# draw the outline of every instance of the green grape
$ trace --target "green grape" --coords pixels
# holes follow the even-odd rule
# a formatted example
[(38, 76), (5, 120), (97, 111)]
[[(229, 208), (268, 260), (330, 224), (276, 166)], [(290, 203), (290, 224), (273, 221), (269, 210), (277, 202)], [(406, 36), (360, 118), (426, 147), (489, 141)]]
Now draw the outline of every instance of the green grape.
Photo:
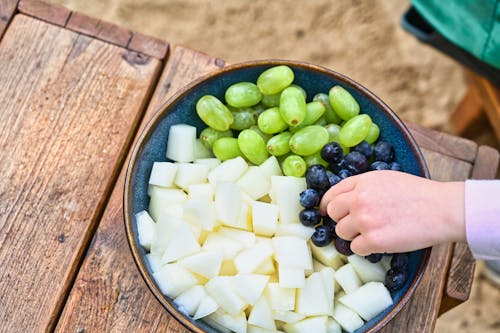
[(378, 125), (372, 122), (372, 124), (367, 135), (365, 139), (368, 143), (372, 144), (377, 141), (378, 138), (380, 133), (380, 129), (379, 129)]
[(303, 121), (299, 125), (290, 127), (290, 131), (294, 132), (302, 128), (313, 124), (320, 118), (321, 118), (325, 111), (325, 107), (322, 103), (318, 101), (314, 101), (306, 104), (306, 115)]
[(250, 129), (246, 129), (241, 132), (238, 136), (238, 145), (241, 151), (246, 158), (252, 163), (256, 165), (260, 165), (262, 163), (267, 159), (269, 155), (266, 148), (266, 144), (260, 135)]
[(268, 108), (280, 106), (279, 105), (281, 93), (281, 92), (278, 93), (270, 95), (263, 95), (261, 102), (264, 107)]
[(293, 82), (294, 78), (294, 74), (290, 67), (283, 65), (271, 67), (260, 74), (257, 80), (257, 85), (260, 91), (264, 95), (272, 95), (280, 92), (287, 87)]
[(234, 107), (240, 108), (249, 107), (257, 104), (261, 101), (262, 97), (258, 87), (254, 83), (248, 82), (240, 82), (232, 85), (226, 90), (225, 95), (225, 99), (228, 104)]
[(307, 167), (318, 164), (328, 167), (329, 164), (321, 157), (321, 155), (320, 151), (310, 155), (305, 156), (304, 159), (306, 163)]
[(289, 141), (290, 145), (291, 151), (298, 155), (305, 156), (310, 155), (320, 150), (328, 142), (329, 136), (328, 131), (324, 127), (316, 125), (311, 125), (306, 127), (299, 130), (293, 134)]
[(335, 124), (329, 124), (325, 126), (329, 134), (329, 142), (338, 142), (339, 133), (341, 128), (339, 125)]
[(328, 123), (325, 117), (326, 116), (321, 116), (323, 117), (320, 117), (317, 121), (313, 123), (315, 125), (324, 126), (328, 125)]
[(348, 147), (352, 147), (358, 144), (366, 138), (372, 125), (372, 121), (370, 117), (366, 114), (362, 114), (352, 118), (345, 123), (340, 130), (339, 135), (339, 141), (341, 145)]
[(209, 127), (203, 129), (200, 134), (200, 139), (202, 143), (206, 148), (211, 149), (212, 149), (214, 142), (218, 139), (224, 137), (232, 137), (233, 135), (232, 131), (229, 129), (225, 131), (219, 131)]
[(261, 113), (257, 119), (257, 123), (260, 130), (264, 133), (268, 134), (272, 134), (280, 132), (285, 130), (288, 126), (282, 118), (280, 110), (277, 106), (272, 108), (268, 109)]
[(233, 122), (233, 117), (229, 109), (218, 99), (214, 96), (210, 95), (205, 95), (199, 99), (196, 105), (196, 110), (198, 115), (202, 121), (210, 127), (217, 130), (222, 131), (228, 130)]
[(232, 112), (233, 118), (233, 122), (230, 128), (234, 130), (241, 130), (246, 129), (253, 125), (257, 124), (258, 112), (252, 108), (245, 108), (243, 109), (238, 109)]
[(302, 93), (299, 88), (293, 87), (288, 87), (282, 92), (280, 100), (280, 104), (279, 108), (281, 116), (287, 124), (292, 126), (296, 126), (302, 123), (306, 116), (306, 102), (304, 97)]
[(261, 103), (258, 104), (252, 107), (259, 115), (264, 111), (265, 111), (266, 107)]
[(216, 140), (213, 145), (213, 152), (216, 158), (222, 161), (240, 156), (242, 156), (242, 152), (240, 151), (237, 139), (232, 137), (223, 137)]
[(332, 107), (336, 114), (342, 119), (346, 121), (354, 117), (359, 114), (360, 110), (359, 104), (357, 102), (354, 98), (347, 90), (340, 86), (335, 86), (329, 90), (329, 100)]
[(329, 96), (325, 93), (319, 93), (313, 97), (313, 101), (318, 101), (322, 103), (325, 107), (325, 118), (327, 122), (327, 123), (338, 124), (341, 122), (341, 118), (336, 114), (332, 107), (330, 103)]
[(305, 100), (307, 100), (307, 94), (306, 90), (302, 87), (296, 84), (291, 84), (290, 87), (295, 87), (300, 90), (303, 95)]
[(271, 134), (267, 134), (262, 132), (257, 125), (250, 126), (250, 130), (254, 131), (261, 136), (265, 143), (266, 142), (273, 136)]
[(267, 151), (272, 155), (277, 156), (281, 156), (290, 152), (290, 148), (289, 141), (292, 135), (290, 132), (286, 131), (285, 132), (281, 132), (281, 133), (274, 136), (267, 141)]
[(305, 174), (307, 167), (306, 163), (303, 158), (297, 155), (291, 155), (287, 157), (284, 159), (282, 167), (284, 175), (287, 176), (301, 177)]

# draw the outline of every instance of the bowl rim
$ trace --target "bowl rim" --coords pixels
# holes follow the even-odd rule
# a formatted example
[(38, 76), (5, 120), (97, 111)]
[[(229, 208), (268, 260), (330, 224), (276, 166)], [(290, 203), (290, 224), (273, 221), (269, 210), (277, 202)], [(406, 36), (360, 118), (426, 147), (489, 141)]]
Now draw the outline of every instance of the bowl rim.
[[(134, 236), (133, 229), (133, 213), (131, 209), (131, 178), (137, 162), (137, 158), (146, 141), (152, 134), (152, 129), (157, 126), (159, 122), (168, 111), (169, 106), (179, 101), (194, 88), (207, 80), (216, 78), (229, 72), (252, 67), (265, 66), (269, 67), (281, 65), (287, 65), (320, 72), (333, 77), (339, 81), (353, 87), (368, 98), (381, 109), (388, 114), (400, 131), (404, 138), (408, 141), (413, 152), (417, 157), (419, 166), (423, 173), (423, 177), (430, 179), (430, 174), (422, 153), (411, 133), (403, 122), (390, 107), (377, 96), (358, 82), (340, 73), (325, 67), (302, 61), (279, 59), (260, 59), (232, 64), (203, 75), (182, 87), (164, 102), (152, 116), (143, 129), (138, 139), (134, 145), (126, 171), (123, 199), (123, 209), (125, 230), (128, 244), (137, 267), (148, 288), (168, 312), (179, 322), (188, 329), (197, 333), (205, 333), (203, 329), (195, 324), (173, 306), (161, 292), (150, 274), (139, 252), (140, 246)], [(389, 321), (393, 319), (408, 302), (421, 280), (429, 260), (432, 248), (425, 248), (414, 279), (397, 304), (378, 322), (365, 332), (374, 333), (383, 328)]]

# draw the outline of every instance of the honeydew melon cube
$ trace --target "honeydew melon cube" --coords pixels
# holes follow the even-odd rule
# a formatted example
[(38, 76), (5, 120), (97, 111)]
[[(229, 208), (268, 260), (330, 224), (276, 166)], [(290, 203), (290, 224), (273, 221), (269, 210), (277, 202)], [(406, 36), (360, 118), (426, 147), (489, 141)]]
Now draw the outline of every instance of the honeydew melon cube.
[(255, 272), (260, 265), (268, 258), (270, 258), (273, 254), (273, 249), (268, 243), (264, 242), (258, 242), (253, 246), (242, 251), (234, 258), (234, 263), (239, 273), (250, 273)]
[(201, 164), (208, 165), (210, 171), (221, 164), (221, 162), (219, 159), (215, 158), (202, 158), (198, 159), (194, 159), (196, 160), (192, 163), (199, 164)]
[(303, 288), (305, 285), (305, 277), (303, 268), (292, 268), (280, 265), (278, 267), (278, 273), (279, 285), (284, 288)]
[(219, 227), (218, 233), (224, 236), (232, 239), (242, 243), (245, 248), (246, 248), (250, 247), (254, 245), (256, 241), (256, 237), (254, 233), (244, 230), (236, 229), (228, 227)]
[(176, 176), (177, 168), (178, 167), (176, 163), (168, 162), (154, 162), (152, 168), (149, 180), (149, 184), (168, 188), (173, 186), (175, 177)]
[(212, 185), (207, 183), (203, 183), (205, 184), (193, 184), (188, 187), (188, 197), (191, 198), (200, 198), (198, 197), (204, 198), (208, 200), (213, 201), (214, 197), (214, 189)]
[(208, 181), (215, 186), (219, 182), (236, 182), (243, 174), (247, 170), (248, 166), (245, 160), (241, 157), (235, 157), (237, 158), (230, 159), (223, 162), (219, 165), (210, 171), (208, 177)]
[(213, 158), (214, 156), (211, 150), (206, 147), (203, 144), (200, 139), (196, 139), (195, 141), (194, 148), (194, 160), (201, 159), (209, 158)]
[(248, 324), (247, 329), (247, 333), (278, 333), (278, 331), (276, 330), (271, 330), (256, 326)]
[(339, 324), (344, 331), (351, 333), (362, 326), (363, 326), (364, 322), (358, 314), (349, 308), (345, 306), (339, 302), (335, 302), (334, 309), (333, 319)]
[(305, 316), (301, 314), (297, 313), (293, 311), (288, 311), (274, 310), (272, 311), (273, 315), (273, 319), (281, 321), (285, 323), (294, 323), (299, 321), (305, 318)]
[(235, 240), (225, 236), (217, 232), (212, 232), (207, 235), (202, 247), (203, 251), (216, 250), (222, 250), (224, 256), (224, 260), (233, 259), (245, 246), (239, 242)]
[(275, 254), (275, 260), (281, 265), (293, 268), (312, 269), (312, 260), (306, 240), (297, 237), (291, 236), (280, 236), (272, 238), (272, 242)]
[(342, 330), (340, 326), (334, 319), (329, 317), (327, 320), (327, 333), (342, 333)]
[(197, 284), (197, 280), (195, 276), (190, 272), (186, 269), (176, 263), (164, 265), (156, 272), (152, 275), (161, 292), (165, 295), (169, 297), (174, 298), (178, 296), (183, 292), (187, 290)]
[(265, 177), (261, 170), (258, 166), (250, 166), (242, 176), (238, 180), (236, 183), (240, 188), (254, 200), (256, 200), (262, 197), (267, 194), (270, 188), (270, 182), (266, 176)]
[(367, 322), (376, 316), (385, 309), (393, 304), (393, 301), (389, 292), (382, 282), (368, 282), (356, 290), (351, 293), (349, 293), (339, 299), (339, 302), (353, 310), (362, 318)]
[(266, 236), (271, 236), (275, 233), (278, 226), (278, 205), (257, 201), (252, 202), (252, 220), (253, 232), (256, 234)]
[(135, 218), (137, 227), (139, 244), (147, 250), (150, 251), (151, 245), (155, 238), (156, 227), (155, 223), (147, 211), (143, 210), (135, 214)]
[(233, 277), (233, 285), (234, 289), (239, 296), (247, 303), (253, 306), (257, 301), (263, 294), (263, 292), (269, 280), (269, 276), (265, 275), (257, 274), (238, 274)]
[(270, 182), (271, 176), (283, 176), (279, 163), (276, 157), (271, 155), (268, 159), (258, 166), (263, 174), (263, 175), (267, 177)]
[(206, 183), (209, 170), (209, 168), (207, 165), (191, 163), (177, 163), (178, 168), (174, 182), (179, 187), (187, 191), (190, 185), (197, 184)]
[(172, 189), (155, 186), (151, 186), (151, 193), (149, 205), (149, 212), (154, 221), (158, 222), (158, 220), (162, 214), (166, 214), (167, 207), (170, 207), (171, 205), (182, 204), (188, 198), (185, 192), (179, 189)]
[(172, 262), (184, 257), (200, 252), (200, 246), (196, 238), (193, 234), (188, 224), (185, 222), (180, 224), (168, 245), (162, 257), (161, 263), (164, 264)]
[(315, 229), (311, 227), (307, 227), (301, 224), (297, 224), (293, 223), (294, 224), (278, 224), (275, 235), (278, 236), (294, 236), (307, 240), (309, 240), (312, 235), (315, 231)]
[(195, 198), (190, 198), (185, 201), (183, 211), (183, 218), (188, 222), (199, 227), (204, 230), (209, 231), (213, 230), (216, 224), (216, 212), (214, 203), (206, 198), (202, 197), (193, 197)]
[(304, 287), (300, 289), (297, 289), (297, 295), (296, 312), (297, 312), (306, 316), (315, 316), (328, 315), (330, 310), (328, 296), (326, 291), (321, 273), (315, 272), (306, 279)]
[(303, 208), (300, 204), (300, 193), (306, 189), (306, 185), (305, 178), (301, 177), (285, 176), (271, 176), (271, 192), (270, 190), (271, 198), (279, 205), (279, 216), (281, 224), (296, 223), (300, 223), (299, 218), (299, 213)]
[(384, 282), (385, 280), (385, 275), (386, 271), (380, 262), (372, 263), (363, 257), (358, 255), (354, 254), (348, 257), (348, 261), (353, 267), (359, 277), (364, 284), (371, 281), (375, 281)]
[(224, 311), (233, 316), (237, 315), (244, 310), (247, 304), (236, 294), (232, 285), (232, 277), (226, 276), (216, 276), (209, 280), (205, 285), (206, 291), (217, 303)]
[[(232, 333), (232, 331), (221, 324), (220, 324), (212, 319), (211, 319), (210, 315), (203, 317), (203, 321), (218, 332), (225, 333)], [(214, 312), (211, 315), (217, 312), (218, 310)]]
[(220, 182), (216, 184), (215, 197), (215, 204), (217, 219), (219, 221), (224, 225), (239, 228), (246, 229), (246, 225), (242, 227), (241, 216), (244, 205), (242, 197), (241, 190), (237, 187), (235, 183), (227, 182)]
[(362, 285), (362, 283), (352, 266), (353, 265), (349, 263), (339, 268), (335, 273), (335, 279), (346, 293), (348, 294), (355, 291), (357, 289)]
[(279, 283), (273, 282), (269, 282), (264, 292), (270, 304), (272, 310), (287, 311), (292, 311), (295, 309), (296, 297), (296, 289), (292, 288), (283, 288), (279, 286)]
[(220, 309), (219, 309), (205, 318), (209, 318), (211, 320), (235, 333), (247, 333), (247, 321), (245, 313), (243, 311), (235, 315), (233, 315), (226, 313)]
[(207, 316), (216, 311), (219, 307), (215, 300), (211, 297), (207, 295), (201, 300), (201, 301), (193, 317), (194, 320), (196, 320)]
[(265, 259), (255, 271), (254, 273), (259, 274), (272, 275), (276, 273), (276, 269), (272, 258), (270, 257)]
[(264, 296), (261, 296), (253, 306), (248, 318), (248, 324), (260, 327), (271, 330), (276, 330), (276, 326), (274, 320), (272, 316), (272, 312), (267, 300)]
[(200, 275), (207, 278), (211, 278), (218, 275), (220, 270), (223, 258), (223, 253), (221, 249), (217, 251), (202, 251), (181, 259), (179, 260), (179, 264), (191, 271)]
[(320, 271), (321, 276), (322, 276), (326, 294), (327, 298), (328, 306), (329, 308), (328, 315), (332, 316), (333, 314), (335, 286), (335, 271), (330, 267), (326, 267)]
[(156, 229), (155, 238), (151, 245), (151, 253), (162, 257), (171, 240), (175, 234), (180, 225), (186, 223), (186, 222), (179, 218), (174, 216), (166, 215), (162, 215), (156, 224)]
[(234, 264), (234, 261), (231, 259), (227, 259), (229, 260), (223, 260), (221, 266), (219, 274), (221, 276), (233, 276), (237, 274), (238, 274), (238, 272)]
[(390, 263), (392, 259), (392, 255), (384, 255), (381, 260), (380, 262), (386, 273), (390, 269), (391, 267)]
[(192, 162), (195, 158), (194, 154), (194, 150), (196, 138), (196, 127), (191, 126), (186, 124), (177, 124), (170, 127), (168, 136), (166, 156), (167, 158), (177, 162)]
[(158, 271), (160, 269), (161, 265), (161, 256), (155, 254), (149, 253), (146, 256), (146, 261), (148, 262), (151, 272), (154, 273)]
[(193, 316), (197, 310), (201, 302), (207, 295), (205, 290), (203, 286), (199, 285), (195, 285), (182, 293), (174, 299), (174, 303), (178, 306), (180, 311), (191, 316)]
[(322, 333), (327, 333), (327, 316), (319, 316), (317, 317), (313, 317), (304, 319), (300, 321), (293, 323), (288, 323), (284, 325), (284, 329), (286, 333), (303, 333), (307, 332)]
[(322, 247), (318, 247), (311, 243), (310, 245), (313, 257), (321, 263), (326, 266), (332, 267), (332, 268), (336, 269), (342, 266), (344, 263), (341, 255), (332, 244)]

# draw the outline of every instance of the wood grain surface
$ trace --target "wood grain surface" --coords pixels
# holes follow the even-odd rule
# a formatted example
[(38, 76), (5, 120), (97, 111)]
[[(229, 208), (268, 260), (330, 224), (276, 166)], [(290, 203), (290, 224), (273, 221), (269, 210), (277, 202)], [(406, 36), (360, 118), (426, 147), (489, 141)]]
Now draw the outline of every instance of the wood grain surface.
[(38, 0), (20, 0), (18, 4), (18, 8), (19, 12), (47, 22), (61, 26), (65, 26), (71, 14), (71, 10), (70, 10), (63, 6), (56, 4)]
[(10, 22), (11, 19), (15, 13), (17, 5), (17, 4), (19, 0), (0, 0), (0, 38), (1, 38), (6, 28)]
[(468, 72), (470, 78), (472, 83), (478, 90), (482, 100), (483, 104), (483, 108), (495, 132), (497, 139), (500, 140), (500, 88), (494, 85), (486, 79), (472, 72)]
[[(122, 207), (126, 165), (124, 165), (110, 199), (107, 205), (99, 226), (70, 294), (56, 330), (58, 332), (155, 332), (182, 332), (187, 331), (179, 322), (169, 315), (149, 290), (143, 280), (133, 260), (125, 235)], [(142, 123), (139, 133), (152, 116), (170, 96), (186, 84), (203, 74), (220, 68), (220, 62), (216, 62), (214, 58), (182, 47), (176, 47), (170, 57)]]
[(7, 64), (0, 72), (0, 174), (0, 284), (0, 332), (38, 332), (49, 331), (54, 327), (87, 247), (110, 193), (131, 138), (131, 132), (142, 115), (159, 72), (160, 62), (154, 58), (139, 63), (129, 51), (20, 14), (15, 16), (0, 44), (0, 63)]

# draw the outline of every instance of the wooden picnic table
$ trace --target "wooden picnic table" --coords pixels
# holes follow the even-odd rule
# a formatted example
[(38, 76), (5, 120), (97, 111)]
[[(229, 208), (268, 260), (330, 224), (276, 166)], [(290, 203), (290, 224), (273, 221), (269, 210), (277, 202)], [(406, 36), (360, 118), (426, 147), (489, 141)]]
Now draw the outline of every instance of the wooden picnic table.
[[(122, 208), (124, 177), (130, 151), (142, 128), (163, 103), (179, 89), (202, 74), (219, 69), (225, 65), (224, 61), (181, 46), (172, 46), (163, 41), (74, 12), (60, 6), (38, 1), (0, 0), (0, 275), (0, 332), (143, 332), (160, 331), (179, 332), (187, 330), (165, 310), (146, 287), (132, 258), (125, 236)], [(465, 244), (434, 246), (426, 272), (414, 295), (399, 315), (384, 328), (383, 332), (432, 332), (438, 315), (469, 298), (475, 262)], [(407, 124), (424, 153), (432, 178), (445, 181), (495, 177), (499, 159), (497, 150), (413, 124)]]

